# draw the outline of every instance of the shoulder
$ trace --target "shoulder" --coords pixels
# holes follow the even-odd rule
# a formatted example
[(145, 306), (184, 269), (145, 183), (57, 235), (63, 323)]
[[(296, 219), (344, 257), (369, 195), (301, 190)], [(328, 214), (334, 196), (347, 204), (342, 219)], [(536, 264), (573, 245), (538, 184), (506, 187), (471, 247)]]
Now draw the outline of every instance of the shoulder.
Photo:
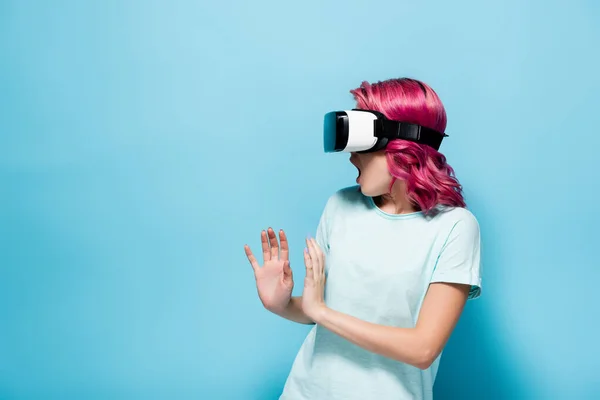
[(354, 205), (364, 204), (365, 200), (365, 197), (360, 190), (360, 186), (357, 185), (340, 188), (328, 196), (325, 207), (325, 212), (330, 214), (339, 210), (352, 208)]
[(350, 186), (339, 189), (330, 196), (330, 201), (345, 202), (362, 201), (364, 198), (364, 196), (360, 190), (360, 186), (354, 185), (355, 186)]
[(364, 202), (365, 196), (360, 190), (360, 186), (356, 185), (352, 186), (348, 186), (337, 190), (330, 195), (326, 203), (336, 207), (353, 204)]
[(470, 234), (473, 235), (479, 235), (480, 229), (479, 222), (476, 216), (468, 209), (460, 207), (452, 207), (441, 210), (433, 219), (438, 221), (438, 223), (444, 226), (445, 230), (449, 232)]

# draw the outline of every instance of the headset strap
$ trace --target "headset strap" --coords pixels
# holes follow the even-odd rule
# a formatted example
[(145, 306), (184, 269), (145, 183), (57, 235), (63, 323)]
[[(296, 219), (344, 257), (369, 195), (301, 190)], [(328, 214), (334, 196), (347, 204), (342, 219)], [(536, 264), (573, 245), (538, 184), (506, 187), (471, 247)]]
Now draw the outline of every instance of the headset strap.
[(448, 135), (429, 128), (414, 124), (389, 120), (378, 120), (382, 125), (382, 132), (381, 136), (390, 139), (402, 139), (411, 141), (422, 144), (428, 145), (436, 150), (438, 150), (444, 137), (448, 137)]

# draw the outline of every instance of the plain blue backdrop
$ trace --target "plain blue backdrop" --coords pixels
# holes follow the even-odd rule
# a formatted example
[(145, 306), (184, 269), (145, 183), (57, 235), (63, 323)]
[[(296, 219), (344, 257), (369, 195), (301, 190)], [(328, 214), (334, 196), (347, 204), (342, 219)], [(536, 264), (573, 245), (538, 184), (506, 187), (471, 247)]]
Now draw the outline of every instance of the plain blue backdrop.
[(321, 150), (322, 116), (326, 111), (354, 106), (348, 91), (366, 81), (408, 76), (424, 80), (436, 90), (447, 107), (449, 136), (442, 149), (464, 186), (469, 207), (480, 220), (484, 244), (483, 298), (470, 302), (444, 354), (435, 390), (438, 399), (591, 399), (600, 397), (599, 226), (600, 175), (598, 168), (600, 6), (595, 1), (318, 1), (288, 2), (261, 0), (252, 2), (136, 1), (0, 1), (0, 399), (277, 399), (308, 327), (285, 321), (262, 309), (242, 246), (247, 243), (258, 251), (260, 230), (270, 226), (288, 231), (297, 294), (301, 294), (303, 237), (313, 233), (327, 197), (339, 188), (354, 184), (355, 170), (343, 154), (326, 155)]

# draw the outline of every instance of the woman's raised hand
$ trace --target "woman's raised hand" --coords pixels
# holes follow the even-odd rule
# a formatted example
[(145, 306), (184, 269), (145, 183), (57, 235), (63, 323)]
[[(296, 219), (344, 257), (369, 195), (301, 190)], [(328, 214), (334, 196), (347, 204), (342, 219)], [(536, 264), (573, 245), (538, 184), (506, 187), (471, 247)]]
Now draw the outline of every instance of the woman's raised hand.
[(259, 265), (248, 245), (244, 246), (246, 254), (254, 272), (258, 294), (262, 303), (267, 310), (278, 313), (285, 309), (289, 303), (291, 299), (292, 290), (294, 286), (292, 272), (289, 263), (289, 251), (287, 238), (283, 230), (279, 230), (279, 239), (281, 243), (279, 244), (275, 233), (271, 227), (265, 233), (264, 229), (261, 233), (261, 238), (263, 258), (263, 266)]

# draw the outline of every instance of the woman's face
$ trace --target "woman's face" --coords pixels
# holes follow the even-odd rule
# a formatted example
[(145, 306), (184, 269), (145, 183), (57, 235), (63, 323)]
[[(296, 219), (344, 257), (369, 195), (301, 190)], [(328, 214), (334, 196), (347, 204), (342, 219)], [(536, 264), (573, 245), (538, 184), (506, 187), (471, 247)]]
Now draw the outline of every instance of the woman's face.
[(362, 193), (367, 196), (374, 197), (389, 193), (389, 189), (392, 181), (392, 177), (388, 169), (386, 155), (384, 150), (368, 153), (361, 153), (351, 152), (350, 161), (358, 170), (358, 175), (356, 181), (360, 186)]

